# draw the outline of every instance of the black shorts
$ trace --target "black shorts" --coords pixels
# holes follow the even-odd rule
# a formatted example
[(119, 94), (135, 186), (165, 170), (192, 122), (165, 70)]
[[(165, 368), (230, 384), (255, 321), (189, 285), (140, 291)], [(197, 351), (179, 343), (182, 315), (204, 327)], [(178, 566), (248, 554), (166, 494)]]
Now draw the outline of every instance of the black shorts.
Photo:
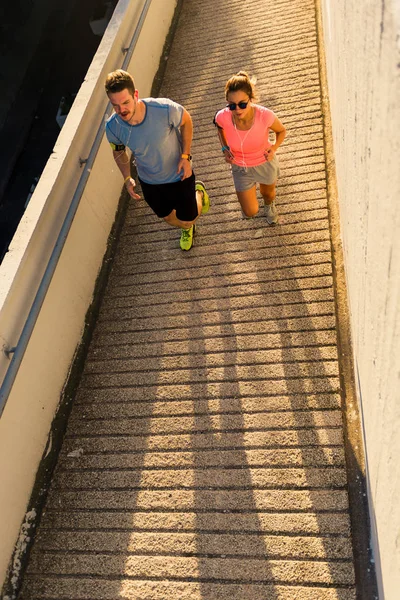
[(161, 184), (151, 184), (144, 182), (138, 177), (141, 186), (144, 198), (147, 203), (159, 218), (167, 217), (175, 208), (177, 218), (182, 221), (193, 221), (198, 215), (198, 208), (196, 199), (195, 182), (195, 176), (193, 172), (190, 177), (176, 182)]

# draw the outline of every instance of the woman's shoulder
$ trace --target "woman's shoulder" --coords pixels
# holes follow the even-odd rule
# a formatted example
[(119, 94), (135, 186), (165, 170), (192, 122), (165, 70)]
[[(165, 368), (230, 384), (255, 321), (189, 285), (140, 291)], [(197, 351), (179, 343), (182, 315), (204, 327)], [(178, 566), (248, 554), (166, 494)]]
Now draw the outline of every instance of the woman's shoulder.
[(272, 110), (262, 105), (256, 104), (255, 103), (255, 107), (260, 114), (274, 114)]
[(255, 104), (256, 111), (259, 116), (260, 119), (268, 125), (272, 124), (275, 118), (275, 113), (271, 110), (261, 105), (257, 104)]
[(216, 123), (222, 126), (226, 125), (228, 122), (229, 117), (230, 119), (230, 112), (229, 110), (226, 106), (225, 108), (218, 110), (215, 115), (214, 120)]

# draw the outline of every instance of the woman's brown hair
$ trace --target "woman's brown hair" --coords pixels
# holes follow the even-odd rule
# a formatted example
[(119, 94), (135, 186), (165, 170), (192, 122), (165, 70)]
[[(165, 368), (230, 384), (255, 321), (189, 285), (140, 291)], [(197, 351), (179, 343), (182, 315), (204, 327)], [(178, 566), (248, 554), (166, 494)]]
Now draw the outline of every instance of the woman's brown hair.
[(254, 79), (249, 77), (248, 73), (244, 71), (239, 71), (237, 74), (232, 76), (227, 82), (225, 86), (225, 98), (227, 99), (229, 92), (243, 91), (249, 96), (250, 100), (256, 100), (256, 92), (254, 83)]

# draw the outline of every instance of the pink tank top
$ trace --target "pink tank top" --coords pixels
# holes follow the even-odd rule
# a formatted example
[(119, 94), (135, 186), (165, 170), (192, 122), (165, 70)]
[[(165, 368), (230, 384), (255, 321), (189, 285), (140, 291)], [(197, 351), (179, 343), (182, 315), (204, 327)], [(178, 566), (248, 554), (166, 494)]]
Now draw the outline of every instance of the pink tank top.
[(233, 120), (232, 113), (228, 107), (219, 111), (215, 117), (215, 121), (224, 131), (230, 149), (234, 156), (233, 163), (239, 166), (246, 166), (250, 167), (259, 165), (266, 162), (264, 151), (272, 146), (268, 139), (269, 129), (275, 119), (275, 115), (271, 110), (259, 105), (253, 105), (255, 109), (255, 115), (252, 127), (248, 130), (240, 130), (235, 127)]

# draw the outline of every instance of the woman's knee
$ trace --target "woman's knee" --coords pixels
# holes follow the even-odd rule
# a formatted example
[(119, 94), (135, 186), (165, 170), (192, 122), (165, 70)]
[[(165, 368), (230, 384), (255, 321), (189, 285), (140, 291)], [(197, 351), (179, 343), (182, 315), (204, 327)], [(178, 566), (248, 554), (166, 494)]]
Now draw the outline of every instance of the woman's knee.
[(259, 210), (258, 204), (257, 206), (251, 207), (242, 207), (242, 210), (246, 218), (251, 218), (257, 215)]
[(237, 196), (243, 213), (246, 217), (250, 218), (254, 216), (258, 213), (259, 208), (258, 199), (257, 201), (255, 186), (252, 189), (241, 192), (237, 191)]

